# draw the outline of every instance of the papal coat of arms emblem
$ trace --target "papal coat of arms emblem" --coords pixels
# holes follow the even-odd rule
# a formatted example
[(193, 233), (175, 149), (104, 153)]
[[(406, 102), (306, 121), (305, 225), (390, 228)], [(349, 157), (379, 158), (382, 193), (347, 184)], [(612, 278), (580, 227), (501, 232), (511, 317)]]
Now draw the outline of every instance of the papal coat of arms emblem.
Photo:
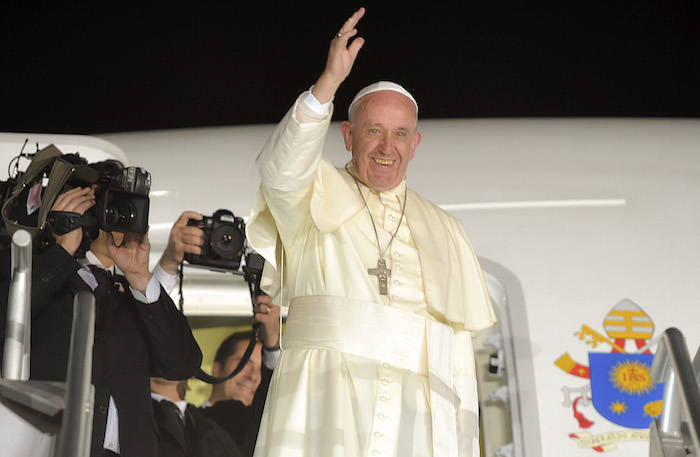
[[(579, 379), (589, 379), (589, 384), (578, 387), (566, 386), (562, 388), (564, 395), (564, 406), (573, 408), (573, 416), (577, 421), (579, 428), (568, 435), (580, 445), (602, 453), (616, 448), (616, 442), (628, 440), (647, 440), (650, 422), (659, 417), (663, 408), (663, 383), (654, 384), (650, 372), (653, 356), (650, 349), (655, 345), (653, 321), (638, 305), (628, 299), (624, 299), (614, 306), (605, 318), (603, 324), (605, 335), (584, 324), (575, 336), (593, 349), (599, 349), (588, 353), (588, 366), (578, 362), (567, 352), (554, 362), (556, 366)], [(608, 421), (625, 428), (614, 433), (592, 434), (594, 423), (583, 414), (582, 407), (592, 405), (600, 415)], [(611, 348), (607, 353), (599, 350), (605, 347)]]

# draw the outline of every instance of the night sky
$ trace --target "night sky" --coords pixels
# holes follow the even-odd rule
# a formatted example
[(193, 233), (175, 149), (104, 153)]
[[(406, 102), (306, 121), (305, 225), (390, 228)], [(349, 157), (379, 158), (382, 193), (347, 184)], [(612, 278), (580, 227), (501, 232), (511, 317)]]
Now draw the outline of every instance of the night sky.
[[(182, 1), (178, 2), (36, 2), (12, 0), (1, 6), (3, 47), (1, 131), (97, 134), (108, 132), (277, 122), (297, 95), (312, 84), (323, 68), (329, 41), (347, 17), (362, 4), (299, 2)], [(335, 119), (343, 119), (348, 104), (358, 89), (375, 80), (386, 79), (401, 83), (418, 98), (422, 118), (540, 117), (563, 116), (700, 117), (700, 2), (600, 1), (516, 2), (384, 2), (364, 2), (368, 12), (357, 27), (366, 41), (353, 72), (337, 94)]]

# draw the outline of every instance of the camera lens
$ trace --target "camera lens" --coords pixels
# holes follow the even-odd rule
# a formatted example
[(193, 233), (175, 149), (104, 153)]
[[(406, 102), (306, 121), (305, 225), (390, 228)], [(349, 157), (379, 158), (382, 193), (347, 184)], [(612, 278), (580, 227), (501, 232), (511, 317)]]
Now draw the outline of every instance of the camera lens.
[(127, 229), (132, 226), (136, 218), (136, 213), (131, 203), (127, 200), (116, 198), (108, 199), (105, 209), (105, 221), (109, 227), (116, 229)]
[(234, 225), (222, 225), (215, 229), (212, 233), (210, 240), (210, 244), (213, 251), (219, 256), (224, 259), (231, 260), (239, 258), (243, 247), (243, 236), (240, 231)]

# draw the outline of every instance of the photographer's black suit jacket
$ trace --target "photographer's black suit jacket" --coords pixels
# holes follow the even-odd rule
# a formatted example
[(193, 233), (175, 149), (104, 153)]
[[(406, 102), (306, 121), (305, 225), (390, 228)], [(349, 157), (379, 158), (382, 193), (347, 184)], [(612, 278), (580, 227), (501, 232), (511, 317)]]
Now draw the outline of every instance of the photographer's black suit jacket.
[[(185, 318), (162, 288), (159, 301), (148, 305), (135, 300), (125, 284), (126, 293), (118, 291), (117, 286), (100, 285), (95, 291), (96, 303), (95, 340), (93, 352), (93, 383), (95, 387), (95, 401), (91, 453), (93, 457), (101, 456), (110, 395), (114, 398), (118, 410), (121, 457), (152, 457), (158, 454), (157, 428), (151, 403), (149, 377), (154, 376), (170, 379), (186, 379), (192, 376), (200, 366), (202, 355)], [(90, 289), (78, 274), (79, 263), (60, 246), (56, 244), (34, 261), (32, 286), (31, 379), (65, 381), (73, 310), (73, 297), (76, 292)]]
[(199, 409), (192, 405), (187, 406), (185, 424), (183, 428), (182, 420), (172, 408), (178, 408), (167, 400), (156, 401), (152, 399), (155, 416), (159, 427), (159, 452), (158, 457), (244, 457), (237, 445), (224, 429), (201, 413)]

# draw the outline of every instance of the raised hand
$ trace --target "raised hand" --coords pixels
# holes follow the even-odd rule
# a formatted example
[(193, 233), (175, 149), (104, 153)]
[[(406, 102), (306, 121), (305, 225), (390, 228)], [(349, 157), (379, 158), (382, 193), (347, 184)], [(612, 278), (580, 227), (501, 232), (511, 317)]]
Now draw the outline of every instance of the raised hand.
[(205, 233), (200, 227), (186, 225), (189, 219), (202, 220), (202, 215), (193, 211), (185, 211), (175, 223), (171, 231), (167, 246), (159, 262), (164, 271), (172, 275), (176, 274), (178, 265), (183, 261), (185, 253), (195, 254), (197, 255), (201, 254), (201, 247), (204, 243)]
[[(82, 188), (76, 187), (58, 196), (51, 209), (53, 211), (70, 212), (82, 214), (90, 208), (95, 205), (95, 196), (94, 194), (95, 186)], [(74, 255), (81, 243), (83, 232), (82, 228), (79, 228), (63, 235), (53, 234), (57, 243), (63, 247), (69, 254)]]
[(327, 102), (332, 99), (341, 83), (347, 78), (351, 71), (357, 56), (365, 41), (362, 37), (357, 37), (348, 45), (350, 39), (356, 36), (358, 32), (355, 27), (359, 21), (365, 14), (365, 8), (360, 8), (345, 22), (331, 42), (328, 55), (325, 69), (315, 84), (312, 91), (315, 98), (322, 104)]
[(264, 347), (269, 348), (279, 347), (279, 343), (280, 307), (272, 303), (271, 297), (267, 295), (259, 295), (254, 298), (254, 321), (259, 323), (259, 333)]
[(107, 237), (106, 241), (108, 254), (123, 273), (132, 288), (144, 292), (152, 276), (149, 270), (149, 264), (150, 244), (147, 234), (125, 233), (120, 245), (116, 245), (113, 234), (107, 231)]

